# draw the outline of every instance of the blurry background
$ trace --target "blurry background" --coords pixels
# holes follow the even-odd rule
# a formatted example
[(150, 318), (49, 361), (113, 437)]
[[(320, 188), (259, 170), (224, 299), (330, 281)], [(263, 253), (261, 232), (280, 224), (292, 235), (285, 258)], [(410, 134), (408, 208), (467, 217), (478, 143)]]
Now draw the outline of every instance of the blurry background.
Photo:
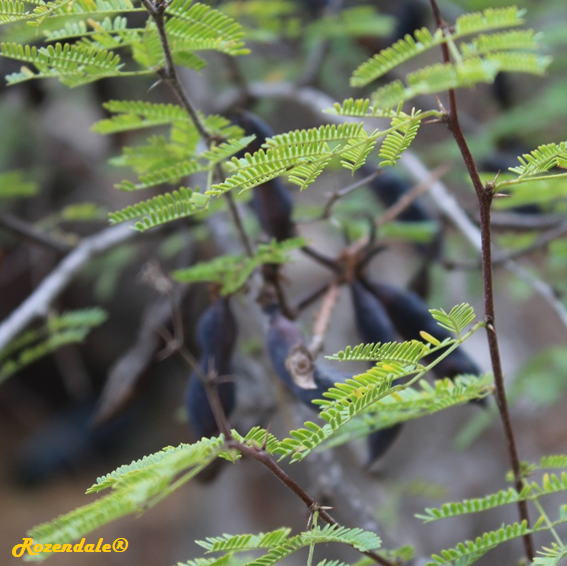
[[(83, 491), (100, 475), (151, 452), (192, 440), (181, 403), (189, 371), (175, 356), (159, 363), (156, 354), (164, 345), (154, 332), (145, 347), (146, 357), (130, 395), (104, 423), (92, 427), (106, 379), (137, 340), (149, 307), (156, 306), (167, 324), (167, 304), (140, 274), (147, 261), (157, 262), (164, 273), (228, 249), (222, 236), (198, 222), (181, 223), (139, 236), (90, 262), (55, 303), (58, 312), (101, 305), (109, 318), (89, 334), (83, 344), (65, 346), (20, 371), (0, 385), (0, 555), (3, 563), (16, 563), (10, 552), (29, 528), (90, 501)], [(129, 173), (106, 163), (123, 146), (140, 142), (131, 134), (104, 137), (89, 131), (94, 122), (105, 117), (102, 102), (115, 98), (173, 102), (164, 85), (149, 90), (153, 81), (133, 80), (103, 81), (72, 91), (50, 80), (0, 88), (0, 174), (19, 171), (19, 182), (29, 183), (29, 198), (9, 198), (4, 191), (0, 204), (0, 321), (19, 305), (64, 255), (24, 237), (8, 222), (14, 216), (68, 244), (106, 227), (108, 213), (140, 199), (112, 188)], [(348, 482), (361, 496), (370, 515), (379, 523), (387, 548), (412, 543), (425, 556), (515, 518), (516, 508), (424, 526), (412, 514), (445, 501), (477, 496), (506, 487), (504, 476), (508, 468), (501, 428), (490, 412), (466, 405), (407, 425), (388, 454), (370, 471), (363, 471), (364, 444), (342, 447), (335, 454)], [(131, 543), (125, 554), (53, 556), (51, 564), (166, 565), (202, 555), (193, 540), (228, 533), (264, 531), (285, 525), (301, 530), (307, 522), (307, 512), (274, 478), (249, 461), (226, 467), (212, 483), (192, 482), (145, 515), (116, 522), (95, 534), (109, 542), (123, 536)], [(347, 86), (351, 71), (371, 54), (419, 26), (433, 26), (426, 2), (345, 2), (346, 7), (370, 10), (375, 36), (346, 37), (347, 20), (322, 19), (322, 1), (275, 2), (272, 19), (255, 19), (254, 1), (218, 2), (250, 27), (252, 56), (237, 61), (246, 80), (270, 84), (305, 76), (307, 82), (338, 100), (358, 94)], [(556, 315), (526, 283), (499, 269), (497, 273), (498, 329), (522, 460), (567, 450), (566, 395), (567, 331)], [(528, 9), (527, 25), (545, 33), (544, 42), (554, 59), (547, 79), (504, 75), (493, 85), (458, 94), (463, 125), (478, 162), (492, 174), (515, 164), (515, 156), (544, 143), (566, 139), (567, 7), (561, 1), (517, 2)], [(440, 228), (446, 231), (441, 259), (429, 266), (428, 303), (445, 309), (467, 300), (482, 314), (480, 271), (447, 268), (477, 257), (460, 235), (440, 220), (434, 204), (424, 195), (423, 204), (430, 211), (436, 227), (392, 227), (380, 234), (389, 248), (372, 262), (372, 275), (403, 287), (409, 284), (422, 263), (421, 244)], [(237, 410), (232, 422), (243, 427), (262, 422), (280, 437), (309, 415), (276, 383), (263, 349), (265, 329), (248, 314), (245, 298), (240, 298), (235, 309), (241, 328), (235, 371), (239, 385)], [(343, 246), (345, 229), (353, 238), (367, 231), (367, 214), (377, 216), (384, 207), (365, 187), (335, 205), (334, 222), (301, 222), (318, 215), (328, 193), (352, 183), (350, 175), (336, 170), (296, 197), (295, 219), (316, 248), (333, 255)], [(523, 200), (503, 203), (508, 210), (495, 214), (495, 240), (507, 250), (529, 246), (540, 232), (525, 228), (563, 217), (566, 201), (522, 196)], [(454, 148), (441, 125), (421, 130), (414, 149), (432, 169), (441, 163), (452, 164), (444, 180), (475, 221), (475, 199)], [(196, 106), (208, 112), (234, 87), (234, 70), (220, 57), (208, 56), (209, 67), (200, 74), (188, 70), (183, 77)], [(260, 100), (252, 107), (277, 133), (320, 124), (320, 117), (289, 101)], [(566, 289), (566, 243), (560, 239), (518, 261), (535, 271), (560, 294)], [(298, 254), (285, 270), (285, 288), (295, 302), (328, 279), (326, 269)], [(358, 342), (348, 291), (343, 288), (325, 344), (326, 355)], [(196, 352), (195, 323), (208, 302), (205, 286), (195, 285), (179, 291), (189, 350)], [(290, 473), (313, 494), (326, 493), (316, 479), (321, 467), (304, 465), (291, 466)], [(480, 1), (441, 2), (447, 21), (462, 12), (509, 3)], [(464, 346), (485, 372), (490, 368), (484, 335), (480, 332)], [(511, 564), (520, 550), (519, 543), (489, 554), (479, 564)], [(362, 524), (336, 497), (334, 514), (349, 527)], [(307, 64), (322, 41), (328, 42), (319, 72), (311, 75)], [(316, 305), (304, 311), (299, 322), (309, 336)], [(250, 212), (246, 224), (256, 241), (263, 237)], [(20, 66), (0, 58), (0, 75), (11, 73)], [(2, 27), (1, 37), (15, 38), (22, 31)], [(410, 185), (409, 176), (398, 166), (394, 172)], [(437, 61), (441, 55), (433, 49), (424, 60)], [(430, 108), (435, 101), (424, 99), (415, 103)], [(514, 229), (497, 227), (514, 220)], [(340, 369), (354, 373), (364, 366)], [(407, 67), (426, 64), (421, 58)], [(291, 562), (306, 559), (298, 553)]]

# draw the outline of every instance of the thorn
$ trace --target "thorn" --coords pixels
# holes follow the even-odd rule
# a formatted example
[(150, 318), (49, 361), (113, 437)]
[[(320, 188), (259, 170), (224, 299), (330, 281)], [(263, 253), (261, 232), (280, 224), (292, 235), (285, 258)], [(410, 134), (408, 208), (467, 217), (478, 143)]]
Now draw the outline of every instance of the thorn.
[(493, 198), (510, 198), (511, 196), (510, 194), (500, 193), (494, 193), (493, 196)]
[(269, 436), (269, 434), (270, 424), (267, 425), (265, 437), (262, 444), (261, 451), (264, 452), (266, 451), (267, 444)]

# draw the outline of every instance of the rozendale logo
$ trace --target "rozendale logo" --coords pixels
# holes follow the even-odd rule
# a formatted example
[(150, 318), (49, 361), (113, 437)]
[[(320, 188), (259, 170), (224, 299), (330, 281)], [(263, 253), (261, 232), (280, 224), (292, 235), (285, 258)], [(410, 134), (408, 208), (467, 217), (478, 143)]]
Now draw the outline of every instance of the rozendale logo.
[(26, 552), (30, 555), (34, 556), (43, 553), (78, 552), (124, 552), (128, 547), (128, 541), (124, 538), (117, 538), (111, 543), (105, 543), (103, 538), (100, 537), (97, 544), (91, 543), (85, 544), (85, 538), (82, 538), (81, 541), (74, 545), (68, 544), (34, 544), (33, 538), (23, 538), (23, 543), (14, 546), (12, 550), (13, 557), (22, 557)]

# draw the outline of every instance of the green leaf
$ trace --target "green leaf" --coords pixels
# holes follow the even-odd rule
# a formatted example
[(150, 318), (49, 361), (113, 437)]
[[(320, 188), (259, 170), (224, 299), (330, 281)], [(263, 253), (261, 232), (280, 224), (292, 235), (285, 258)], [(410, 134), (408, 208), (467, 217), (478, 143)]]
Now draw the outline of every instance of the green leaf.
[(274, 240), (268, 244), (260, 244), (252, 257), (244, 254), (235, 256), (231, 255), (221, 256), (207, 262), (203, 262), (188, 268), (178, 270), (172, 273), (173, 278), (180, 282), (189, 283), (203, 281), (214, 282), (221, 286), (221, 295), (232, 294), (242, 287), (256, 268), (263, 264), (270, 263), (284, 263), (289, 261), (289, 252), (304, 246), (306, 242), (303, 238), (296, 238), (278, 242)]
[(167, 14), (174, 17), (168, 19), (166, 26), (166, 31), (175, 40), (183, 42), (184, 50), (192, 50), (213, 49), (234, 56), (250, 53), (243, 43), (244, 32), (241, 26), (235, 20), (212, 8), (200, 3), (194, 3), (190, 0), (174, 0), (166, 9)]
[(199, 192), (199, 187), (193, 190), (183, 187), (175, 191), (161, 195), (125, 208), (120, 211), (109, 214), (110, 221), (114, 224), (130, 220), (141, 219), (134, 225), (135, 229), (142, 232), (162, 224), (190, 216), (207, 210), (211, 198)]

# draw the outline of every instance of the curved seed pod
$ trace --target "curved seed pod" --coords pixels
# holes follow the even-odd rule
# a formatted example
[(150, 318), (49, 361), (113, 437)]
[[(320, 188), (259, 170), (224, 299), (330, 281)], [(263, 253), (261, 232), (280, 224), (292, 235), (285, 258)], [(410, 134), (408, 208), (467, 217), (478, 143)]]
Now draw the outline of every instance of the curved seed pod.
[(295, 225), (292, 220), (293, 208), (293, 200), (288, 188), (280, 178), (276, 178), (254, 188), (253, 190), (252, 206), (261, 226), (263, 230), (270, 238), (274, 238), (279, 241), (295, 237), (296, 233)]
[[(389, 207), (395, 204), (400, 198), (411, 190), (412, 186), (405, 180), (396, 174), (389, 171), (384, 171), (377, 177), (368, 183), (368, 185), (375, 197), (378, 198), (385, 207)], [(421, 199), (417, 197), (397, 218), (397, 220), (407, 222), (436, 221), (435, 217), (428, 210)], [(376, 168), (365, 164), (361, 169), (362, 174), (366, 176), (372, 173)]]
[(291, 321), (282, 315), (278, 309), (272, 315), (267, 336), (267, 348), (272, 365), (278, 377), (297, 398), (312, 410), (319, 411), (319, 407), (313, 404), (313, 400), (322, 398), (324, 393), (337, 382), (346, 380), (348, 376), (330, 367), (314, 363), (306, 347), (303, 335), (298, 327)]
[(395, 329), (382, 303), (357, 280), (354, 280), (350, 285), (356, 325), (359, 333), (364, 342), (370, 343), (395, 341), (396, 336)]
[[(364, 342), (370, 343), (395, 341), (396, 337), (395, 329), (382, 303), (356, 279), (351, 284), (351, 293), (354, 309), (355, 319), (358, 331)], [(401, 423), (392, 427), (380, 430), (370, 434), (367, 438), (368, 454), (367, 467), (384, 454), (396, 439), (402, 427)]]
[[(364, 280), (364, 285), (381, 301), (389, 315), (397, 331), (404, 340), (421, 340), (420, 331), (424, 331), (441, 341), (452, 336), (448, 331), (440, 327), (431, 316), (426, 303), (415, 293), (386, 284), (368, 280)], [(453, 352), (432, 369), (438, 378), (451, 377), (465, 373), (478, 375), (482, 373), (478, 365), (460, 348)]]
[[(197, 334), (201, 350), (199, 365), (202, 373), (206, 375), (213, 369), (219, 378), (229, 373), (230, 363), (237, 333), (237, 326), (227, 298), (220, 298), (205, 310), (198, 324)], [(185, 404), (188, 414), (191, 429), (196, 438), (216, 436), (219, 432), (218, 427), (203, 384), (197, 374), (193, 373), (190, 378), (185, 397)], [(235, 382), (226, 380), (216, 385), (217, 392), (224, 411), (228, 417), (234, 408), (236, 387)]]
[[(263, 230), (270, 238), (274, 238), (279, 241), (294, 237), (296, 233), (295, 226), (292, 220), (293, 208), (293, 201), (290, 191), (279, 177), (253, 188), (252, 206)], [(257, 136), (246, 149), (239, 153), (237, 157), (241, 158), (247, 153), (255, 153), (265, 142), (267, 138), (274, 135), (272, 129), (259, 117), (249, 111), (240, 111), (232, 117), (233, 122), (243, 128), (246, 135), (253, 135)]]
[(286, 366), (286, 360), (294, 348), (305, 345), (303, 334), (297, 326), (283, 315), (277, 308), (272, 314), (266, 342), (268, 353), (273, 367), (278, 377), (289, 389), (293, 390), (296, 386)]

